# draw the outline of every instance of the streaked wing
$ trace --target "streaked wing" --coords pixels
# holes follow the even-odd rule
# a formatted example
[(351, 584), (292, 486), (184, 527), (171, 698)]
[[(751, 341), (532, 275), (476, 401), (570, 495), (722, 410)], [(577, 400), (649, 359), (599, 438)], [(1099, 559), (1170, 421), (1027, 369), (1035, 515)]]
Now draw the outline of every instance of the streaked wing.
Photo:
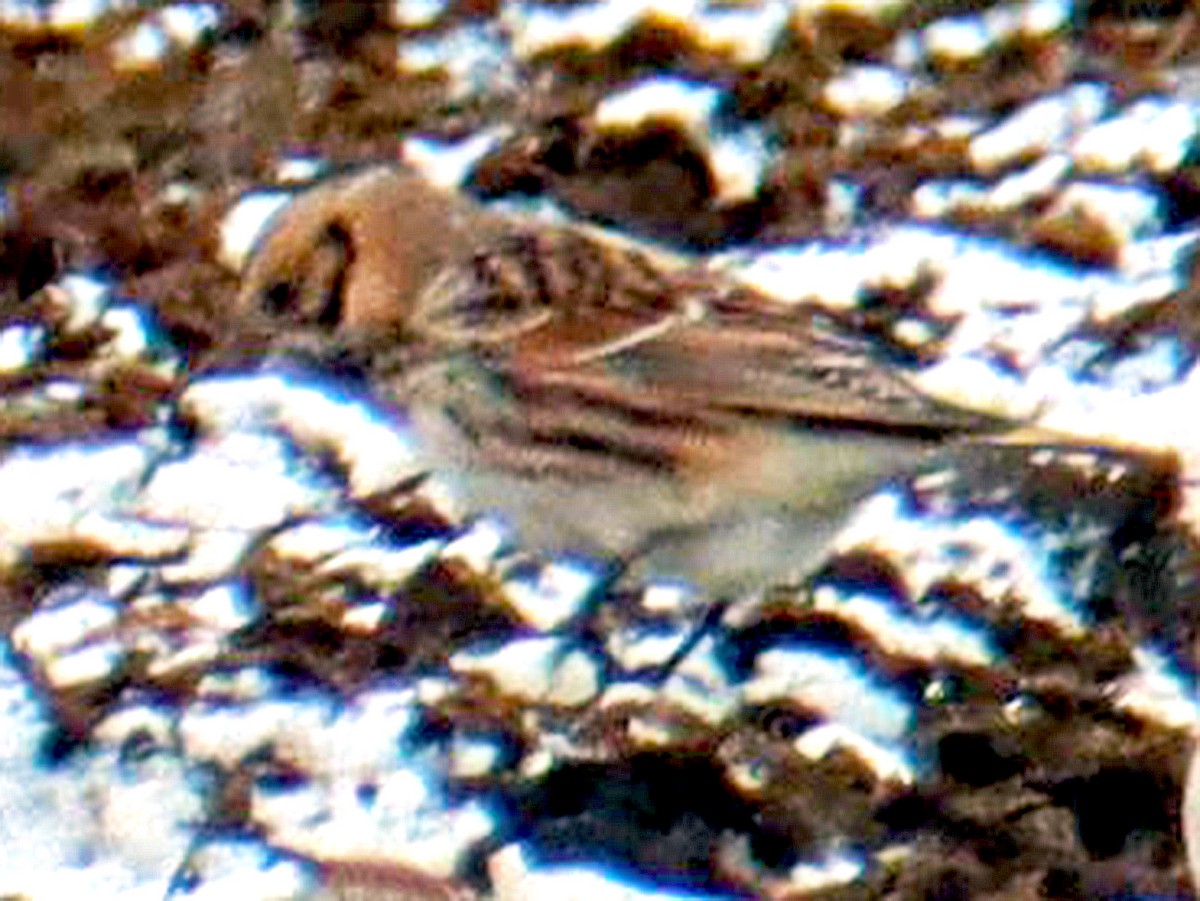
[(531, 335), (515, 343), (512, 353), (492, 358), (520, 390), (572, 391), (601, 403), (616, 402), (707, 417), (729, 412), (814, 426), (909, 434), (930, 439), (1001, 428), (1011, 423), (932, 399), (914, 388), (901, 368), (878, 357), (866, 339), (851, 334), (808, 310), (798, 309), (733, 320), (711, 310), (696, 322), (682, 317), (658, 330), (642, 325), (646, 337), (579, 350), (574, 357), (544, 352), (543, 347), (562, 347), (548, 323), (543, 336)]
[[(584, 302), (578, 307), (542, 302), (540, 317), (521, 315), (503, 341), (492, 341), (502, 317), (490, 319), (487, 339), (436, 362), (421, 378), (423, 399), (436, 401), (483, 455), (485, 463), (534, 474), (584, 478), (658, 469), (697, 476), (720, 471), (734, 456), (752, 454), (770, 431), (873, 434), (930, 445), (953, 435), (997, 430), (1011, 424), (930, 399), (913, 388), (899, 369), (874, 357), (868, 344), (808, 310), (795, 308), (725, 316), (706, 295), (714, 290), (691, 271), (666, 275), (652, 307)], [(456, 344), (469, 344), (473, 312), (457, 320)], [(444, 303), (441, 311), (474, 309), (469, 296)]]

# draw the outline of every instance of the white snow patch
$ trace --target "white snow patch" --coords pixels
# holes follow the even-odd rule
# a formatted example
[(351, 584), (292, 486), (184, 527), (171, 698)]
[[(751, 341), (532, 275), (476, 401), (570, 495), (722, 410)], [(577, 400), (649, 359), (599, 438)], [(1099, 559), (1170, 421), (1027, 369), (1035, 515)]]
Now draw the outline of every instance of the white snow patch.
[(630, 87), (607, 96), (596, 107), (592, 119), (596, 129), (623, 132), (633, 132), (651, 122), (665, 122), (675, 124), (706, 157), (716, 185), (716, 199), (723, 204), (748, 200), (757, 194), (767, 167), (772, 158), (768, 141), (761, 128), (746, 125), (729, 128), (717, 126), (715, 119), (725, 94), (714, 85), (673, 77), (658, 76), (646, 79)]
[(386, 490), (425, 471), (420, 463), (415, 440), (392, 416), (367, 402), (341, 394), (335, 385), (270, 373), (262, 374), (219, 376), (198, 380), (188, 387), (180, 399), (179, 408), (209, 433), (279, 430), (312, 453), (331, 453), (346, 470), (352, 494), (359, 497)]
[(261, 190), (246, 194), (228, 210), (220, 226), (221, 247), (219, 253), (219, 260), (235, 273), (241, 271), (260, 240), (266, 233), (275, 216), (297, 196), (290, 191), (276, 190)]
[(515, 610), (524, 622), (541, 632), (547, 632), (565, 624), (578, 615), (598, 584), (600, 573), (597, 567), (582, 559), (562, 558), (541, 566), (533, 576), (506, 580), (504, 587), (505, 599)]
[(1055, 584), (1047, 570), (1046, 554), (1016, 530), (990, 516), (978, 516), (946, 522), (904, 515), (902, 499), (890, 492), (881, 492), (862, 505), (834, 544), (841, 553), (863, 545), (895, 562), (905, 579), (909, 596), (922, 597), (931, 585), (947, 579), (970, 584), (985, 599), (998, 603), (1020, 602), (1025, 617), (1053, 626), (1069, 637), (1081, 635), (1087, 627), (1067, 595), (1067, 587)]
[(27, 369), (42, 354), (46, 340), (46, 331), (41, 325), (12, 325), (0, 331), (0, 372), (13, 373)]
[(494, 853), (488, 860), (488, 871), (497, 901), (541, 901), (548, 898), (557, 901), (704, 901), (706, 896), (658, 890), (636, 883), (631, 879), (606, 871), (603, 865), (569, 864), (533, 864), (528, 861), (522, 846), (513, 843)]
[(910, 785), (914, 782), (914, 772), (909, 762), (893, 750), (858, 733), (839, 723), (827, 723), (808, 729), (794, 741), (793, 746), (799, 754), (812, 761), (822, 760), (836, 750), (848, 750), (871, 768), (880, 779)]
[(508, 128), (499, 127), (481, 131), (460, 140), (451, 142), (425, 137), (408, 137), (403, 144), (404, 161), (419, 171), (431, 184), (447, 190), (460, 188), (478, 162), (497, 148), (508, 133)]
[(995, 661), (996, 655), (988, 634), (947, 617), (913, 616), (901, 612), (895, 602), (863, 594), (846, 595), (826, 584), (814, 592), (812, 606), (814, 610), (831, 614), (858, 627), (870, 635), (879, 648), (888, 654), (918, 659), (931, 663), (942, 661), (969, 667), (986, 667)]
[(836, 114), (848, 118), (876, 118), (885, 115), (906, 100), (914, 87), (912, 79), (903, 73), (886, 66), (864, 64), (848, 67), (845, 71), (826, 82), (822, 92), (822, 98), (827, 107)]
[(1044, 154), (1064, 147), (1073, 136), (1080, 134), (1100, 119), (1109, 104), (1108, 90), (1100, 84), (1083, 83), (1074, 85), (1058, 94), (1039, 98), (1015, 111), (995, 126), (972, 139), (969, 152), (972, 163), (982, 174), (990, 174), (1024, 157)]
[(1086, 171), (1110, 174), (1121, 174), (1140, 166), (1159, 174), (1170, 172), (1179, 166), (1193, 145), (1198, 126), (1197, 109), (1195, 104), (1156, 97), (1138, 100), (1118, 114), (1092, 126), (1078, 135), (1071, 147), (1071, 154), (1077, 166)]
[(188, 531), (177, 526), (140, 522), (133, 517), (133, 508), (141, 483), (160, 453), (149, 438), (92, 445), (67, 444), (45, 448), (17, 448), (0, 460), (0, 495), (8, 500), (0, 514), (0, 558), (13, 559), (33, 544), (68, 542), (93, 544), (111, 556), (159, 558), (180, 553), (187, 547)]
[(868, 737), (884, 741), (900, 741), (908, 735), (915, 713), (911, 704), (854, 660), (833, 655), (819, 649), (795, 645), (783, 645), (760, 652), (755, 660), (753, 677), (741, 687), (742, 700), (749, 705), (794, 704), (822, 715)]
[(457, 673), (487, 678), (500, 693), (526, 702), (578, 708), (597, 697), (601, 684), (601, 672), (598, 662), (566, 638), (557, 636), (514, 638), (497, 647), (484, 647), (459, 651), (449, 658), (450, 669)]

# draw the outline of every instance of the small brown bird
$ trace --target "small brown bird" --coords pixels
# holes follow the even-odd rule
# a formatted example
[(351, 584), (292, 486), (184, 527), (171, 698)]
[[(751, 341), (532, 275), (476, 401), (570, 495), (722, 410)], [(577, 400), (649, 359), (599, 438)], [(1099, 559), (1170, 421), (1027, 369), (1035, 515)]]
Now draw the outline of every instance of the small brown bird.
[(851, 508), (884, 478), (908, 471), (949, 438), (1001, 429), (1008, 423), (923, 396), (898, 369), (875, 358), (868, 343), (809, 308), (772, 304), (692, 261), (582, 225), (551, 225), (488, 210), (398, 167), (381, 167), (327, 180), (299, 197), (279, 216), (247, 265), (239, 302), (245, 317), (268, 317), (281, 345), (312, 344), (358, 354), (380, 394), (404, 408), (429, 455), (431, 468), (447, 476), (470, 510), (502, 510), (529, 548), (617, 555), (634, 562), (638, 575), (690, 577), (716, 591), (738, 590), (810, 569)]

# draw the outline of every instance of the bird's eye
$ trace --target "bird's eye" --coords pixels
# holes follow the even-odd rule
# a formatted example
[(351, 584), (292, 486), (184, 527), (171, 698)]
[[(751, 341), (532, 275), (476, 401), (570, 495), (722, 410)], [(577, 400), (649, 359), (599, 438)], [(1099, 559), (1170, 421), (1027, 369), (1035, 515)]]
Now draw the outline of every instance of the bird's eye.
[(343, 294), (348, 271), (353, 261), (353, 243), (346, 229), (335, 223), (327, 228), (310, 248), (303, 260), (257, 293), (259, 309), (271, 319), (287, 319), (293, 326), (314, 327), (326, 332), (335, 331), (341, 324), (343, 313)]
[(293, 282), (280, 281), (271, 285), (261, 294), (263, 311), (269, 315), (275, 317), (282, 316), (295, 307), (298, 299), (298, 288)]

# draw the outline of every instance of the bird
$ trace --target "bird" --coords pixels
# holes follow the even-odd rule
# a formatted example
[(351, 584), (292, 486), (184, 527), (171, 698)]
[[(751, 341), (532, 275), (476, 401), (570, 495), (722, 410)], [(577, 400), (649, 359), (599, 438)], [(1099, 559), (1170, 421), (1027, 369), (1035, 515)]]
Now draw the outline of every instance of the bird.
[(915, 472), (935, 449), (1011, 428), (1009, 419), (937, 400), (919, 391), (903, 368), (881, 356), (870, 340), (814, 306), (776, 304), (689, 256), (581, 222), (553, 222), (486, 206), (395, 163), (330, 176), (297, 196), (265, 230), (243, 271), (236, 313), (265, 327), (273, 345), (327, 359), (355, 360), (376, 396), (400, 411), (418, 438), (430, 468), (472, 514), (495, 513), (511, 524), (522, 546), (541, 554), (573, 553), (616, 560), (639, 580), (681, 578), (720, 594), (742, 593), (771, 579), (799, 578), (816, 565), (854, 507), (882, 482)]

